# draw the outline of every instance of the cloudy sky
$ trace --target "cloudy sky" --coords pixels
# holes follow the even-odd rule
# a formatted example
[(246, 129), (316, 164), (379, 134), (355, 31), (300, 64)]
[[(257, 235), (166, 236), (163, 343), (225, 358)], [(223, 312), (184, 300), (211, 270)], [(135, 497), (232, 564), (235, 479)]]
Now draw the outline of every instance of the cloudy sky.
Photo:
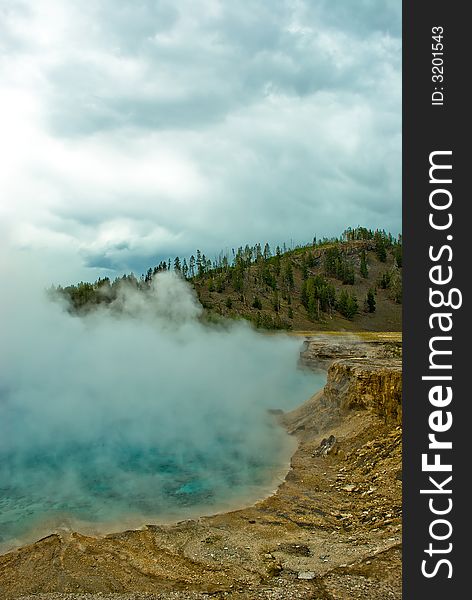
[(133, 270), (138, 274), (164, 257), (191, 255), (198, 246), (211, 258), (221, 249), (257, 242), (306, 242), (317, 236), (338, 234), (347, 226), (364, 225), (399, 232), (401, 225), (401, 1), (395, 0), (92, 0), (0, 0), (0, 234), (4, 248), (43, 259), (52, 282), (64, 282)]

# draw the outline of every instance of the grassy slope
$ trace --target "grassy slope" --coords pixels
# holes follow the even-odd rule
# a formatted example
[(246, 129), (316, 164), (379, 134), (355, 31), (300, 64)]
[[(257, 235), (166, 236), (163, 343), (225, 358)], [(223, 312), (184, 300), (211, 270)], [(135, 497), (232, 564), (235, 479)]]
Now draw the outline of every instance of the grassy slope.
[[(289, 259), (293, 268), (295, 288), (291, 293), (291, 305), (294, 319), (288, 319), (289, 306), (281, 291), (279, 293), (281, 319), (291, 323), (293, 331), (401, 331), (402, 306), (391, 299), (389, 290), (384, 290), (377, 286), (380, 275), (394, 266), (393, 255), (389, 251), (386, 262), (380, 262), (372, 250), (367, 251), (369, 274), (367, 279), (362, 278), (359, 271), (361, 249), (367, 245), (363, 242), (350, 242), (339, 246), (347, 251), (348, 256), (355, 269), (355, 285), (344, 285), (336, 278), (326, 278), (335, 286), (337, 297), (342, 289), (355, 293), (359, 303), (359, 313), (351, 320), (346, 319), (336, 311), (331, 315), (324, 315), (321, 321), (313, 321), (308, 318), (307, 312), (300, 300), (303, 280), (301, 267), (303, 255), (309, 252), (315, 252), (315, 256), (320, 258), (319, 265), (309, 270), (309, 275), (324, 274), (323, 265), (323, 255), (326, 248), (302, 248), (287, 252), (282, 257), (282, 264)], [(272, 305), (274, 293), (270, 287), (255, 281), (255, 266), (251, 266), (245, 285), (244, 301), (241, 301), (241, 294), (235, 291), (230, 281), (225, 286), (223, 292), (209, 291), (209, 282), (213, 275), (208, 274), (193, 282), (200, 300), (210, 314), (214, 313), (233, 318), (238, 317), (254, 319), (258, 312), (266, 313), (272, 317), (276, 315)], [(373, 314), (364, 311), (364, 300), (369, 288), (376, 288), (376, 310)], [(263, 301), (261, 312), (251, 306), (255, 294)], [(226, 304), (228, 297), (232, 298), (232, 309), (227, 308)]]

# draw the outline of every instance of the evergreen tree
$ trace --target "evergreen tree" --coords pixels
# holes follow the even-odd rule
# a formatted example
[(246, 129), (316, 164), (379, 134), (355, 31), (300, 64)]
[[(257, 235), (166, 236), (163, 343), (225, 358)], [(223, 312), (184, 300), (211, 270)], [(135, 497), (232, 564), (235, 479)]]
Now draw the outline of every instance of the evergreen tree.
[(263, 258), (267, 261), (271, 256), (271, 252), (269, 244), (266, 241), (265, 247), (264, 245)]
[(292, 290), (294, 287), (294, 277), (292, 265), (290, 261), (287, 261), (285, 265), (284, 270), (283, 276), (284, 282), (288, 290)]
[(216, 281), (216, 290), (218, 293), (222, 293), (225, 289), (225, 282), (223, 276), (219, 276)]
[(350, 285), (354, 285), (355, 281), (355, 277), (354, 270), (353, 266), (346, 261), (342, 261), (339, 266), (338, 277), (342, 282), (344, 284)]
[(358, 311), (358, 304), (357, 297), (353, 294), (346, 292), (348, 291), (343, 290), (340, 294), (337, 305), (339, 312), (344, 316), (350, 320), (352, 320)]
[(196, 276), (201, 277), (203, 273), (202, 262), (202, 256), (201, 251), (197, 248), (196, 255)]
[(255, 246), (255, 251), (254, 253), (256, 262), (260, 262), (263, 257), (260, 243), (257, 243)]
[(277, 291), (275, 289), (274, 293), (272, 305), (275, 312), (278, 313), (280, 309), (280, 301), (279, 296)]
[(334, 307), (336, 297), (334, 288), (322, 275), (317, 275), (303, 282), (301, 293), (301, 301), (307, 312), (311, 320), (320, 319), (321, 313), (329, 311)]
[(190, 259), (189, 260), (189, 277), (192, 278), (195, 276), (195, 267), (196, 263), (194, 255), (191, 255)]
[(276, 252), (273, 263), (274, 265), (274, 271), (276, 276), (279, 276), (281, 267), (281, 250), (279, 246), (276, 247)]
[(234, 267), (232, 277), (232, 284), (235, 291), (239, 292), (243, 292), (244, 286), (243, 269), (241, 265), (239, 265)]
[(263, 268), (262, 275), (262, 279), (265, 284), (274, 290), (276, 290), (277, 286), (277, 282), (268, 264), (266, 264)]
[(375, 246), (375, 251), (380, 262), (386, 262), (387, 257), (386, 244), (384, 236), (381, 232), (377, 231), (374, 236)]
[(252, 307), (258, 310), (261, 310), (262, 308), (262, 303), (258, 296), (254, 296)]
[(388, 289), (390, 286), (392, 274), (388, 271), (385, 271), (381, 276), (379, 280), (379, 286), (383, 289)]
[(182, 265), (182, 274), (185, 279), (189, 278), (188, 277), (189, 269), (186, 259), (184, 257)]
[(400, 244), (396, 244), (393, 249), (393, 253), (395, 261), (396, 264), (398, 268), (402, 268), (402, 245)]
[(301, 269), (302, 275), (302, 279), (305, 280), (308, 278), (308, 265), (306, 259), (304, 255), (302, 259)]
[(200, 268), (200, 277), (202, 277), (207, 271), (207, 259), (204, 253), (201, 255)]
[(375, 312), (376, 308), (375, 294), (372, 288), (371, 287), (368, 291), (366, 298), (366, 306), (369, 313), (371, 313)]

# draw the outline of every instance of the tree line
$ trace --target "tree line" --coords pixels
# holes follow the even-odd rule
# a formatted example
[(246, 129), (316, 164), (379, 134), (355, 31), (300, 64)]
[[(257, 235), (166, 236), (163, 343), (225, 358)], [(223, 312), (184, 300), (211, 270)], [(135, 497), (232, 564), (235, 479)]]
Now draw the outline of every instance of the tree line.
[[(358, 278), (369, 279), (368, 252), (373, 252), (380, 262), (386, 262), (388, 252), (393, 258), (393, 267), (384, 271), (380, 280), (375, 282), (363, 300), (363, 309), (367, 312), (376, 312), (376, 288), (390, 290), (393, 301), (401, 302), (402, 239), (382, 230), (373, 230), (360, 227), (346, 229), (339, 237), (318, 239), (314, 237), (311, 243), (288, 248), (285, 243), (272, 250), (269, 243), (242, 246), (229, 252), (222, 252), (211, 261), (199, 248), (189, 257), (162, 260), (138, 278), (132, 273), (111, 280), (105, 276), (92, 283), (84, 282), (65, 287), (57, 286), (51, 291), (68, 299), (72, 311), (80, 313), (92, 309), (95, 305), (113, 303), (123, 285), (144, 291), (149, 288), (154, 277), (161, 272), (172, 271), (190, 282), (195, 288), (204, 307), (211, 310), (212, 306), (204, 298), (203, 289), (211, 297), (213, 293), (226, 295), (223, 305), (225, 313), (233, 313), (236, 306), (243, 306), (251, 314), (247, 316), (257, 326), (269, 329), (290, 328), (294, 317), (293, 302), (295, 295), (310, 320), (318, 321), (337, 312), (351, 320), (360, 310), (360, 302), (351, 288)], [(341, 282), (343, 288), (337, 294), (332, 279)], [(281, 314), (282, 304), (285, 312)]]

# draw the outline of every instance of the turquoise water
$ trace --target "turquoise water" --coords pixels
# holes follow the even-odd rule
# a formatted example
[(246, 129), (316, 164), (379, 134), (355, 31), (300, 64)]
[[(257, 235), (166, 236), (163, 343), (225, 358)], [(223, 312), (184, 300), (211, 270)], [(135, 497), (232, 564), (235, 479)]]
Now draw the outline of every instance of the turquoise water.
[[(177, 380), (170, 398), (168, 385), (165, 390), (135, 383), (135, 393), (120, 394), (116, 389), (106, 397), (106, 391), (90, 382), (90, 394), (77, 401), (77, 394), (63, 388), (59, 397), (45, 404), (43, 394), (36, 399), (34, 385), (21, 392), (13, 388), (0, 390), (0, 421), (4, 433), (0, 445), (0, 544), (15, 545), (43, 527), (50, 530), (72, 520), (104, 526), (126, 521), (131, 516), (144, 523), (160, 519), (176, 520), (218, 511), (222, 507), (255, 499), (263, 490), (267, 493), (281, 467), (286, 464), (293, 449), (291, 441), (268, 412), (269, 408), (291, 409), (307, 399), (325, 383), (325, 375), (303, 372), (293, 368), (290, 375), (284, 374), (283, 383), (275, 376), (272, 390), (269, 377), (263, 379), (263, 390), (258, 382), (240, 381), (240, 389), (225, 390), (211, 378), (211, 371), (182, 387)], [(179, 391), (186, 396), (179, 403)], [(238, 394), (244, 399), (238, 405)]]

